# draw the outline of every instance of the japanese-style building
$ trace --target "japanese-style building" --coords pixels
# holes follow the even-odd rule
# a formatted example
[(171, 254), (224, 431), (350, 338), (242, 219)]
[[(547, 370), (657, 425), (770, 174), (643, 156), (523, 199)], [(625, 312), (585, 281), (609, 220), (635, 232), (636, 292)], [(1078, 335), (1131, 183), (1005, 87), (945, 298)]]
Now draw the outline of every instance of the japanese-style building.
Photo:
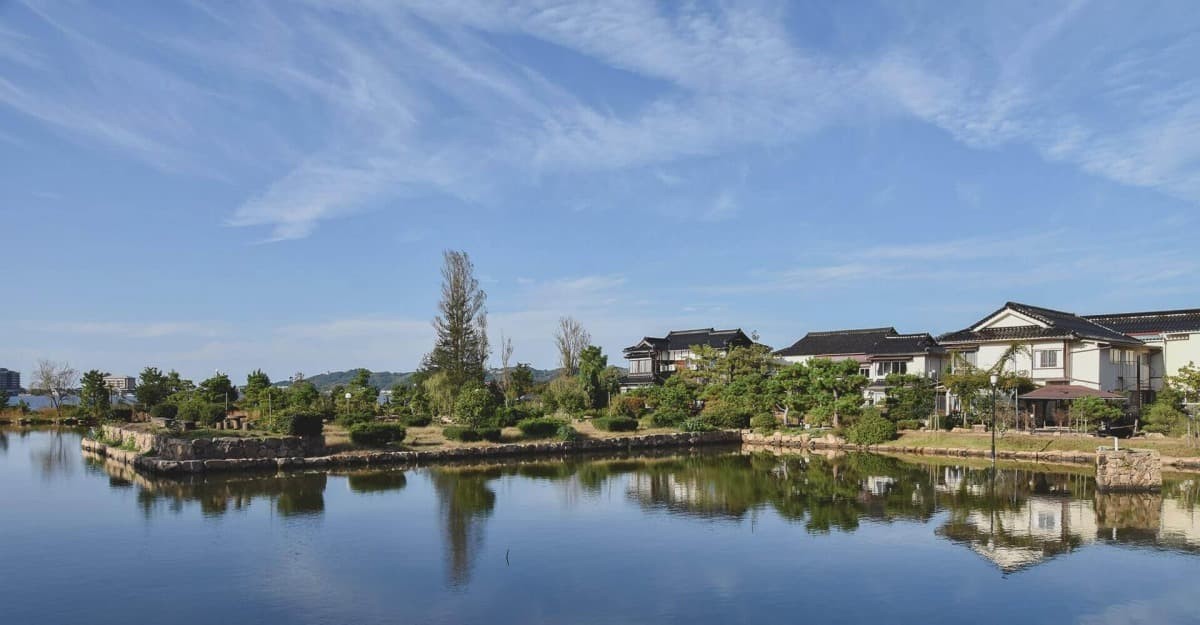
[(860, 366), (860, 373), (870, 380), (863, 397), (872, 403), (885, 399), (885, 380), (889, 374), (913, 374), (938, 379), (945, 366), (945, 351), (929, 333), (900, 334), (892, 327), (879, 328), (810, 332), (790, 346), (776, 351), (774, 355), (781, 360), (790, 363), (800, 363), (816, 358), (835, 360), (856, 360)]
[(678, 370), (686, 368), (693, 357), (692, 347), (702, 345), (725, 351), (737, 346), (749, 346), (754, 344), (753, 340), (740, 329), (720, 330), (706, 328), (690, 330), (672, 331), (663, 337), (645, 337), (636, 344), (622, 350), (629, 363), (629, 371), (622, 379), (622, 390), (658, 384)]

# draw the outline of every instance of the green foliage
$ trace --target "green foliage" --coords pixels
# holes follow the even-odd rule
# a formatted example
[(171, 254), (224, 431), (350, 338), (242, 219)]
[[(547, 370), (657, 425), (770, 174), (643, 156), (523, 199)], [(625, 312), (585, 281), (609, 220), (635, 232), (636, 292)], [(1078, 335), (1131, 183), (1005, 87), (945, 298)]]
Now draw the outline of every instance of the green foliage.
[(1183, 401), (1194, 403), (1200, 403), (1200, 368), (1193, 362), (1189, 362), (1189, 364), (1179, 369), (1175, 375), (1168, 378), (1167, 383), (1170, 388), (1180, 393)]
[(432, 418), (428, 415), (406, 415), (401, 418), (404, 425), (411, 427), (426, 427), (432, 424)]
[(535, 382), (534, 377), (534, 369), (527, 363), (518, 363), (511, 372), (509, 382), (511, 395), (514, 400), (519, 398), (529, 393), (534, 387)]
[(195, 398), (180, 403), (177, 412), (177, 419), (184, 422), (197, 422), (206, 426), (211, 426), (226, 416), (223, 404), (207, 402), (199, 398)]
[(405, 427), (399, 424), (373, 422), (375, 423), (359, 423), (349, 427), (349, 436), (352, 443), (365, 446), (385, 446), (389, 444), (403, 441), (407, 433)]
[(582, 385), (579, 377), (560, 376), (549, 383), (542, 395), (542, 402), (547, 411), (552, 413), (559, 411), (574, 415), (582, 414), (589, 406), (589, 398)]
[(94, 369), (84, 373), (81, 379), (81, 389), (79, 397), (79, 411), (90, 418), (103, 419), (108, 418), (111, 407), (111, 391), (105, 383), (103, 378), (108, 374)]
[(455, 426), (448, 426), (443, 428), (443, 436), (448, 439), (463, 442), (473, 442), (481, 440), (481, 433), (469, 427)]
[(604, 431), (614, 432), (635, 431), (639, 424), (637, 419), (625, 416), (611, 416), (607, 417), (597, 417), (591, 421), (594, 427)]
[(1145, 432), (1152, 432), (1175, 436), (1179, 436), (1185, 434), (1187, 430), (1187, 415), (1169, 401), (1164, 401), (1160, 400), (1151, 405), (1145, 416), (1145, 423), (1142, 428)]
[(582, 437), (576, 429), (569, 424), (563, 423), (555, 430), (554, 437), (563, 442), (574, 442), (580, 440)]
[(243, 392), (243, 406), (249, 409), (254, 409), (261, 412), (266, 410), (268, 401), (267, 394), (271, 386), (271, 381), (268, 375), (260, 369), (256, 369), (247, 375), (247, 380)]
[(316, 409), (321, 403), (322, 399), (319, 392), (314, 384), (305, 380), (299, 380), (292, 383), (285, 393), (285, 403), (288, 408), (299, 410), (305, 410)]
[(349, 428), (357, 424), (374, 422), (376, 418), (374, 414), (366, 412), (351, 412), (349, 413), (340, 413), (336, 418), (336, 422), (343, 427)]
[(231, 403), (238, 399), (238, 391), (231, 381), (227, 374), (219, 373), (199, 383), (195, 395), (202, 400), (212, 404), (220, 403), (223, 407), (227, 401)]
[(534, 439), (539, 438), (547, 438), (553, 436), (564, 423), (562, 420), (546, 417), (526, 419), (518, 422), (517, 426), (525, 437)]
[(935, 409), (937, 381), (925, 376), (909, 374), (891, 374), (885, 378), (886, 393), (887, 418), (897, 421), (910, 421), (928, 418)]
[(715, 399), (707, 401), (700, 415), (700, 419), (715, 428), (742, 429), (748, 427), (753, 414), (760, 412), (762, 410), (753, 410), (754, 406), (744, 405), (752, 402), (748, 401), (738, 401), (734, 399)]
[(778, 429), (778, 421), (774, 415), (770, 413), (762, 413), (751, 417), (749, 425), (754, 430), (764, 433), (768, 433), (773, 432)]
[(649, 392), (649, 401), (656, 415), (661, 413), (672, 419), (679, 417), (671, 424), (673, 425), (690, 415), (697, 399), (696, 390), (682, 375), (674, 375), (667, 379), (664, 384), (652, 388)]
[(502, 439), (502, 430), (498, 427), (482, 427), (477, 430), (482, 439), (491, 442), (500, 442)]
[(846, 436), (849, 442), (859, 445), (874, 445), (895, 439), (897, 435), (896, 425), (876, 411), (867, 411), (854, 424), (847, 429)]
[(444, 374), (452, 396), (456, 396), (461, 388), (470, 383), (483, 384), (485, 376), (485, 365), (489, 352), (486, 318), (486, 294), (480, 287), (474, 273), (474, 265), (465, 251), (444, 251), (442, 295), (438, 305), (439, 312), (434, 322), (436, 338), (433, 350), (426, 356), (425, 369)]
[(646, 402), (644, 398), (639, 396), (628, 394), (624, 394), (615, 398), (609, 407), (609, 412), (614, 416), (621, 416), (636, 419), (645, 414), (646, 410)]
[(896, 421), (897, 430), (921, 430), (921, 421), (914, 419), (904, 419)]
[(608, 392), (603, 386), (601, 378), (607, 366), (607, 357), (598, 346), (591, 345), (580, 351), (578, 382), (585, 404), (583, 409), (600, 408), (605, 406)]
[(127, 405), (113, 407), (110, 411), (110, 418), (117, 421), (128, 422), (133, 420), (133, 408)]
[(486, 388), (480, 385), (472, 384), (463, 388), (456, 400), (454, 406), (454, 417), (457, 423), (475, 429), (491, 423), (496, 411), (496, 400), (492, 393)]
[(526, 419), (543, 417), (545, 415), (540, 408), (530, 405), (518, 405), (505, 408), (501, 407), (497, 409), (492, 425), (499, 428), (510, 427), (514, 427), (520, 421)]
[(275, 415), (265, 423), (270, 431), (281, 434), (295, 436), (319, 436), (323, 434), (323, 419), (320, 413), (313, 411), (298, 411)]
[(685, 432), (707, 432), (717, 430), (718, 428), (701, 418), (693, 417), (684, 420), (679, 424), (679, 429)]
[(168, 384), (168, 377), (155, 367), (145, 367), (139, 376), (138, 383), (134, 391), (134, 395), (139, 403), (151, 409), (163, 403), (174, 391)]
[(423, 395), (427, 398), (429, 409), (434, 416), (448, 416), (453, 415), (455, 399), (455, 391), (447, 374), (443, 372), (436, 372), (425, 378), (421, 384)]
[(1090, 430), (1101, 422), (1120, 418), (1123, 413), (1121, 409), (1098, 397), (1082, 397), (1072, 401), (1069, 410), (1069, 414), (1072, 421), (1079, 424), (1085, 430)]
[(166, 419), (176, 419), (179, 407), (175, 404), (169, 403), (162, 403), (153, 406), (150, 410), (150, 415), (155, 418)]
[(681, 411), (668, 408), (656, 410), (650, 415), (650, 424), (656, 427), (676, 427), (690, 417), (690, 412)]

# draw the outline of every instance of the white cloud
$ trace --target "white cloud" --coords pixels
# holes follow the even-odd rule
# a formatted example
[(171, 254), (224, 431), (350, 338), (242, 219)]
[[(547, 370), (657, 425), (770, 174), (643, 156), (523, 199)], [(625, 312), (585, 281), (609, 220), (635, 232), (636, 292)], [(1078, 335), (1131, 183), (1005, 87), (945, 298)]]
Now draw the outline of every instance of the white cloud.
[(40, 322), (26, 321), (19, 324), (28, 331), (50, 334), (66, 334), (91, 335), (118, 338), (141, 339), (160, 338), (170, 336), (189, 336), (212, 337), (221, 335), (228, 330), (226, 324), (205, 322), (117, 322), (81, 321)]

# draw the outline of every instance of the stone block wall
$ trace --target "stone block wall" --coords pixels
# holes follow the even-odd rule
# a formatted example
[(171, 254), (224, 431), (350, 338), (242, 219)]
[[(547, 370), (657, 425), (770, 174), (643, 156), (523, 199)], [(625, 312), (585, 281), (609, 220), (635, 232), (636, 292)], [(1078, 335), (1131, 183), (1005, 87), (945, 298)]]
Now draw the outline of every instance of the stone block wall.
[(151, 454), (166, 460), (268, 459), (305, 457), (323, 454), (325, 450), (323, 437), (274, 436), (246, 437), (181, 438), (166, 434), (125, 427), (105, 425), (103, 429), (104, 436), (111, 440), (131, 441), (139, 453)]
[(1156, 491), (1162, 488), (1162, 462), (1159, 452), (1151, 450), (1115, 450), (1103, 447), (1097, 450), (1096, 461), (1096, 480), (1098, 491)]

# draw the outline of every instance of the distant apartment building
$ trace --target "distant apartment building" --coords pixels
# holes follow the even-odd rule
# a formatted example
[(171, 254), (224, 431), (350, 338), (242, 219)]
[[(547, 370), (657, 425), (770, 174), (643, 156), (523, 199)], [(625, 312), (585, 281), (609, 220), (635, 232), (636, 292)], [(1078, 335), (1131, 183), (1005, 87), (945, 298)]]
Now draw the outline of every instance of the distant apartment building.
[(6, 368), (0, 368), (0, 393), (6, 393), (12, 395), (18, 394), (21, 390), (20, 377), (20, 373)]
[(104, 378), (104, 382), (110, 389), (124, 393), (133, 391), (136, 387), (136, 378), (131, 376), (119, 376), (111, 375)]
[(868, 385), (864, 390), (864, 398), (872, 403), (883, 401), (886, 395), (885, 379), (892, 374), (912, 374), (938, 379), (945, 364), (946, 352), (929, 333), (900, 334), (892, 327), (878, 328), (810, 332), (790, 346), (773, 352), (778, 359), (791, 363), (801, 363), (817, 358), (839, 361), (852, 360), (859, 362), (860, 374), (868, 379)]
[(622, 378), (622, 390), (659, 384), (679, 370), (688, 368), (694, 357), (692, 347), (704, 345), (715, 348), (720, 352), (726, 352), (733, 347), (753, 345), (753, 340), (740, 329), (720, 330), (706, 328), (692, 330), (672, 331), (663, 337), (645, 337), (636, 344), (622, 350), (628, 362), (628, 374)]

